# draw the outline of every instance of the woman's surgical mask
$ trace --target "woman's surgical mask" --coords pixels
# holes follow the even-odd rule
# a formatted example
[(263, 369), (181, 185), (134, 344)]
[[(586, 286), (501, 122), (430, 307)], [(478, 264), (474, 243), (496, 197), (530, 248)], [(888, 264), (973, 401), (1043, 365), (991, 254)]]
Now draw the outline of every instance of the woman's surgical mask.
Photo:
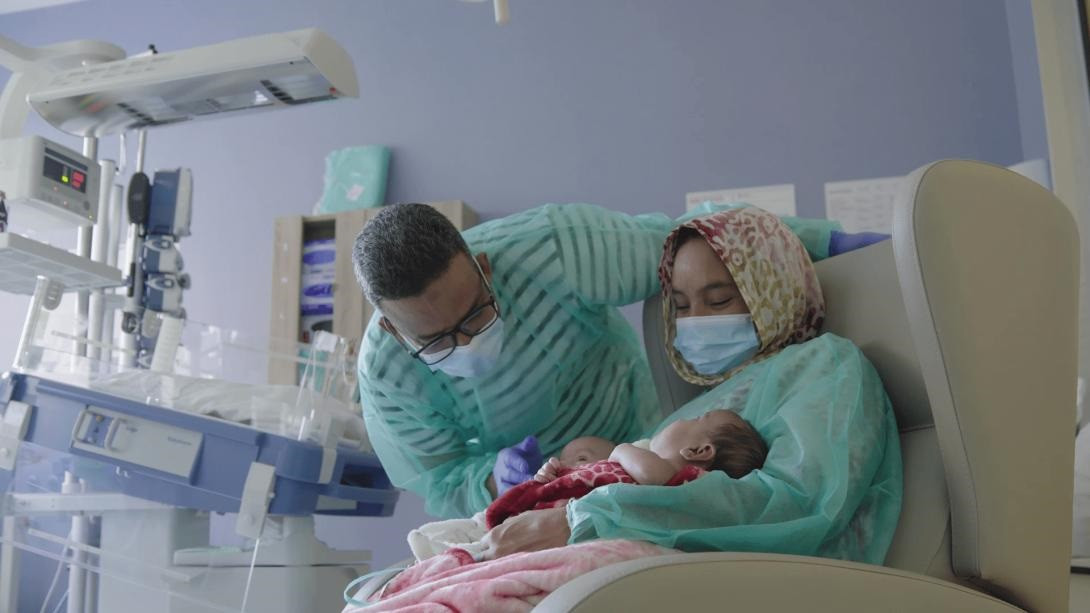
[(753, 357), (759, 351), (760, 343), (751, 315), (747, 314), (725, 315), (680, 318), (676, 320), (676, 335), (673, 345), (697, 373), (704, 375), (716, 375), (736, 367)]
[[(435, 364), (427, 365), (433, 372), (441, 371), (450, 376), (465, 378), (471, 378), (485, 375), (493, 369), (497, 363), (504, 341), (504, 326), (502, 318), (497, 318), (485, 331), (471, 338), (469, 344), (456, 346), (452, 353)], [(420, 349), (410, 341), (414, 349)]]

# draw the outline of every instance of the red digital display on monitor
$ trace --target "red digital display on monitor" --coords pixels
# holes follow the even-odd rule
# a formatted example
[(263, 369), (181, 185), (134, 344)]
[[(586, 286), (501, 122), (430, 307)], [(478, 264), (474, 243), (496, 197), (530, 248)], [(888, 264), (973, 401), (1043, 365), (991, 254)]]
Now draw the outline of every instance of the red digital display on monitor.
[[(47, 178), (84, 194), (87, 188), (87, 176), (85, 168), (79, 169), (74, 166), (74, 163), (68, 163), (60, 161), (50, 156), (46, 156), (43, 161), (43, 175)], [(47, 153), (51, 153), (47, 149)]]

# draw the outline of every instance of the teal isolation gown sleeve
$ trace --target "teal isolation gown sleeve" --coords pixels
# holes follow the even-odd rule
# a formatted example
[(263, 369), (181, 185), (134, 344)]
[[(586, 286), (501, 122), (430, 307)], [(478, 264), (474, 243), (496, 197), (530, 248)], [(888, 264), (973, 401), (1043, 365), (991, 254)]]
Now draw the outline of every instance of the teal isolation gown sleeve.
[(658, 290), (657, 269), (663, 242), (674, 221), (663, 215), (631, 216), (588, 205), (547, 205), (472, 228), (463, 234), (473, 253), (487, 253), (494, 273), (492, 281), (506, 329), (498, 368), (484, 376), (467, 380), (432, 371), (409, 355), (373, 318), (363, 340), (358, 364), (361, 397), (369, 438), (394, 484), (424, 496), (428, 513), (442, 517), (467, 516), (484, 509), (491, 500), (485, 485), (499, 450), (535, 433), (544, 454), (554, 454), (575, 436), (592, 435), (619, 442), (634, 440), (658, 420), (657, 399), (641, 342), (615, 306), (639, 301)]
[(558, 253), (563, 266), (563, 273), (578, 296), (588, 304), (623, 306), (644, 300), (659, 290), (657, 272), (666, 235), (675, 227), (676, 222), (663, 214), (651, 214), (632, 216), (608, 212), (596, 207), (578, 205), (555, 208), (552, 216), (556, 232)]
[(681, 408), (659, 426), (721, 408), (736, 410), (758, 430), (770, 447), (765, 466), (736, 481), (718, 470), (679, 487), (616, 484), (600, 488), (566, 506), (572, 543), (595, 538), (635, 539), (688, 551), (752, 551), (822, 556), (881, 564), (891, 543), (901, 508), (902, 478), (898, 433), (891, 406), (875, 370), (852, 343), (829, 333), (807, 342), (786, 348), (776, 356), (754, 364)]

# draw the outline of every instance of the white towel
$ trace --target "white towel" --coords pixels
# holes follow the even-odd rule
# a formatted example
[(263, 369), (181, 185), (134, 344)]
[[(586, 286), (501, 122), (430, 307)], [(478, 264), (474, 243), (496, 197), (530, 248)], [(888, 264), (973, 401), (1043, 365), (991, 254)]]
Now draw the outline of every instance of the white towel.
[(488, 532), (484, 512), (479, 512), (471, 518), (444, 520), (427, 523), (408, 533), (408, 542), (414, 556), (418, 561), (426, 559), (455, 547), (465, 549), (477, 560), (484, 547), (481, 541)]

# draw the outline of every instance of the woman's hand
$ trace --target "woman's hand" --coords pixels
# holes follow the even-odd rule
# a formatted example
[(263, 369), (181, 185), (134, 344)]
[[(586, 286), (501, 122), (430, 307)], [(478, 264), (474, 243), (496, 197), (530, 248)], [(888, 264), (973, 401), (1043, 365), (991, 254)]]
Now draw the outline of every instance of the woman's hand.
[(562, 468), (565, 468), (564, 464), (556, 457), (550, 457), (546, 463), (545, 462), (534, 477), (534, 480), (540, 483), (548, 483), (558, 478), (559, 472)]
[(487, 547), (483, 559), (493, 559), (515, 553), (537, 551), (566, 545), (570, 536), (565, 507), (528, 511), (510, 518), (487, 533), (484, 539)]

